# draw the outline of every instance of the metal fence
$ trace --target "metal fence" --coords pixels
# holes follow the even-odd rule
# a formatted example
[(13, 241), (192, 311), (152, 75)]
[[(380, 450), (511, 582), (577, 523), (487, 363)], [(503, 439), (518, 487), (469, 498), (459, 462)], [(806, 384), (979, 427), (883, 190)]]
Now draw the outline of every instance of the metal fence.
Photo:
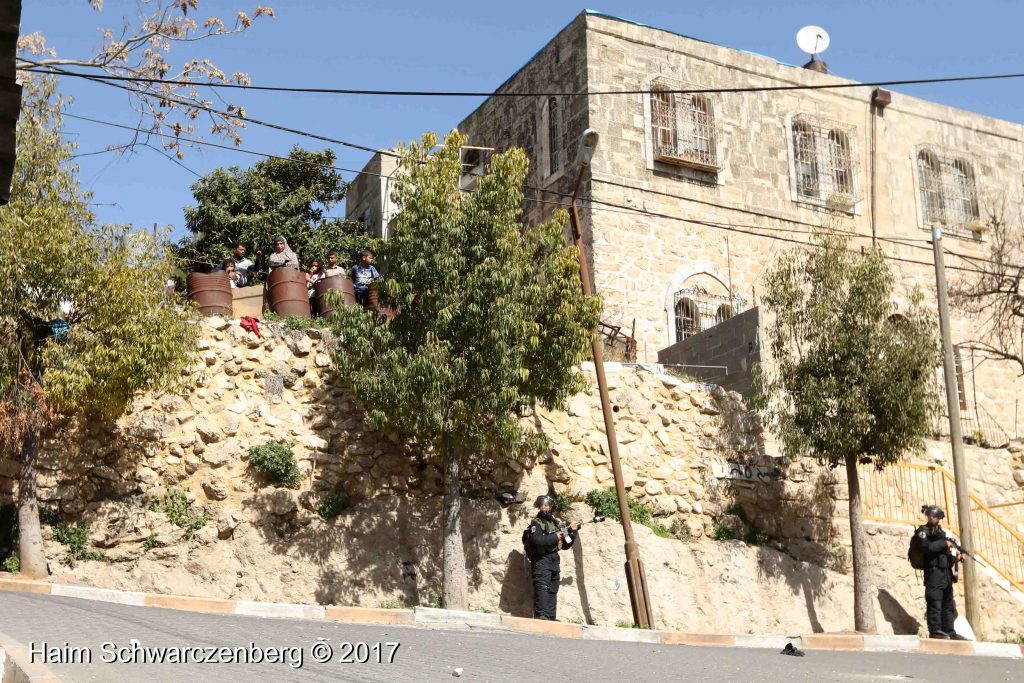
[[(879, 471), (871, 467), (862, 467), (859, 471), (863, 516), (866, 521), (917, 526), (922, 523), (922, 505), (939, 504), (947, 512), (947, 527), (959, 537), (960, 529), (954, 476), (941, 467), (906, 463), (899, 463)], [(1024, 537), (973, 494), (969, 494), (971, 499), (973, 542), (975, 547), (969, 549), (1018, 590), (1024, 591)]]

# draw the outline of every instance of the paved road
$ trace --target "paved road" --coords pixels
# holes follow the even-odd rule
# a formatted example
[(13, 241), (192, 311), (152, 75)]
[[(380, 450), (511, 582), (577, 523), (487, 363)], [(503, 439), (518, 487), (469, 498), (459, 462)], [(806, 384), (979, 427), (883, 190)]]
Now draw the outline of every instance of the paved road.
[[(676, 680), (719, 681), (886, 681), (987, 682), (1024, 680), (1024, 661), (997, 658), (934, 656), (900, 653), (811, 652), (799, 659), (765, 650), (677, 646), (573, 640), (481, 630), (433, 630), (413, 627), (373, 626), (190, 613), (154, 608), (132, 607), (71, 598), (0, 592), (0, 632), (26, 645), (89, 648), (93, 663), (50, 663), (50, 667), (65, 681), (114, 683), (142, 681), (177, 683), (207, 681), (451, 681), (456, 667), (463, 667), (461, 681), (534, 681), (571, 680), (640, 682)], [(301, 669), (290, 664), (214, 663), (160, 664), (104, 663), (103, 656), (142, 657), (133, 649), (132, 638), (143, 648), (200, 648), (220, 646), (243, 649), (248, 657), (250, 642), (258, 648), (301, 648)], [(339, 663), (345, 643), (400, 642), (392, 663)], [(322, 665), (312, 660), (311, 648), (322, 638), (334, 649), (334, 661)], [(351, 656), (376, 658), (374, 651), (355, 650)], [(386, 661), (391, 649), (385, 645), (379, 652)], [(127, 649), (119, 653), (103, 642)], [(297, 661), (296, 650), (285, 655)]]

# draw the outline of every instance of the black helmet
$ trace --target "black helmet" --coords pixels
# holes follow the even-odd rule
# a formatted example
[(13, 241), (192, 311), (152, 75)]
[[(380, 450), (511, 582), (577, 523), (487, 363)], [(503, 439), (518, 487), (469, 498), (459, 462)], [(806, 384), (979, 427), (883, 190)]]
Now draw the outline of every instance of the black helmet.
[(557, 504), (554, 498), (550, 496), (546, 495), (542, 495), (537, 498), (535, 502), (535, 505), (538, 509), (544, 505), (549, 505), (553, 510)]
[(945, 512), (940, 508), (936, 505), (926, 505), (922, 507), (922, 513), (926, 516), (934, 516), (941, 520), (945, 518)]

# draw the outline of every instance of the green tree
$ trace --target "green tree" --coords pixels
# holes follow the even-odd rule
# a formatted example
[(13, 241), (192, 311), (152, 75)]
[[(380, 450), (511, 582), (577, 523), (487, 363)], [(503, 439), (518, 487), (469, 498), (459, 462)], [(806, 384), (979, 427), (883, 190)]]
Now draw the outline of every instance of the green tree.
[(766, 275), (766, 291), (762, 299), (773, 321), (767, 326), (768, 369), (760, 375), (760, 402), (788, 457), (809, 455), (831, 468), (845, 465), (849, 490), (849, 513), (855, 584), (855, 630), (875, 633), (870, 568), (865, 547), (857, 469), (858, 462), (881, 468), (898, 461), (906, 451), (922, 449), (937, 400), (928, 381), (939, 361), (936, 324), (923, 305), (920, 291), (912, 291), (908, 308), (897, 316), (893, 298), (895, 279), (881, 251), (874, 249), (861, 253), (850, 250), (846, 239), (835, 234), (819, 234), (813, 248), (786, 252)]
[(525, 153), (517, 148), (493, 157), (488, 174), (474, 193), (459, 192), (461, 135), (451, 133), (440, 150), (430, 153), (438, 140), (430, 134), (403, 152), (402, 166), (410, 171), (398, 181), (399, 218), (385, 249), (391, 269), (379, 285), (381, 301), (398, 312), (390, 323), (383, 323), (363, 309), (344, 306), (335, 319), (343, 340), (336, 359), (373, 425), (407, 434), (441, 461), (445, 476), (443, 527), (443, 597), (446, 608), (466, 609), (468, 588), (460, 522), (460, 466), (471, 455), (509, 458), (542, 449), (543, 439), (521, 428), (517, 415), (535, 402), (554, 408), (585, 385), (577, 365), (583, 358), (599, 318), (600, 301), (582, 296), (575, 248), (566, 244), (563, 234), (566, 213), (532, 229), (521, 225), (521, 187), (529, 167)]
[[(114, 419), (140, 389), (173, 386), (181, 377), (195, 342), (195, 327), (186, 318), (186, 309), (166, 302), (165, 284), (172, 265), (170, 254), (155, 246), (147, 233), (132, 233), (126, 226), (95, 226), (69, 157), (75, 146), (63, 140), (62, 113), (67, 103), (57, 94), (53, 78), (30, 78), (25, 81), (11, 204), (0, 209), (0, 368), (0, 446), (20, 456), (21, 466), (18, 495), (19, 545), (22, 571), (34, 577), (48, 573), (42, 546), (36, 488), (38, 442), (41, 433), (59, 428), (55, 415), (83, 415)], [(64, 321), (69, 329), (54, 333), (53, 321)]]
[(347, 268), (358, 261), (358, 253), (364, 249), (376, 250), (378, 242), (368, 235), (363, 225), (327, 216), (327, 212), (345, 197), (346, 184), (332, 165), (336, 157), (331, 150), (309, 151), (296, 146), (290, 152), (287, 160), (274, 158), (257, 162), (252, 168), (242, 169), (236, 166), (216, 169), (193, 184), (192, 189), (197, 205), (185, 209), (186, 228), (193, 234), (182, 242), (181, 254), (185, 258), (207, 263), (216, 263), (227, 257), (233, 244), (242, 241), (253, 252), (258, 249), (268, 254), (277, 235), (283, 235), (305, 265), (313, 258), (324, 259), (329, 250), (338, 250), (340, 263)]

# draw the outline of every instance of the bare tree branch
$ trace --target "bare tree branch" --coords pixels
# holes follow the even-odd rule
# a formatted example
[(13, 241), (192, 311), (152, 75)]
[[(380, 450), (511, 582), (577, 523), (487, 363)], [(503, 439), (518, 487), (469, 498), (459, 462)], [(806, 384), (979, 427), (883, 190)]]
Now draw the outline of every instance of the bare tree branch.
[(995, 207), (989, 219), (991, 229), (987, 235), (988, 259), (972, 261), (979, 271), (969, 276), (962, 276), (953, 282), (949, 290), (952, 304), (974, 321), (978, 339), (967, 342), (993, 359), (1015, 363), (1024, 376), (1024, 265), (1024, 219), (1018, 210), (1011, 213), (1005, 201)]
[[(198, 125), (193, 123), (213, 102), (203, 98), (198, 89), (202, 81), (248, 85), (251, 81), (247, 74), (238, 70), (228, 74), (210, 60), (201, 57), (188, 59), (176, 69), (166, 58), (173, 45), (189, 45), (210, 39), (244, 33), (261, 17), (275, 17), (273, 8), (259, 4), (249, 15), (239, 10), (230, 24), (217, 17), (208, 17), (200, 23), (194, 16), (199, 7), (199, 0), (140, 0), (137, 4), (137, 17), (126, 19), (120, 33), (108, 28), (99, 29), (104, 41), (93, 56), (86, 58), (59, 58), (55, 49), (48, 45), (43, 35), (37, 32), (18, 38), (19, 68), (40, 67), (97, 69), (107, 75), (175, 81), (152, 83), (122, 80), (118, 85), (129, 92), (132, 108), (140, 114), (140, 127), (156, 133), (169, 133), (176, 137), (197, 132)], [(240, 131), (245, 127), (245, 109), (237, 104), (225, 103), (228, 114), (209, 114), (209, 133), (230, 140), (237, 145), (241, 143)], [(180, 160), (183, 156), (181, 140), (165, 138), (161, 145)], [(88, 0), (96, 11), (102, 11), (103, 0)], [(130, 144), (138, 144), (140, 137), (135, 135)]]

